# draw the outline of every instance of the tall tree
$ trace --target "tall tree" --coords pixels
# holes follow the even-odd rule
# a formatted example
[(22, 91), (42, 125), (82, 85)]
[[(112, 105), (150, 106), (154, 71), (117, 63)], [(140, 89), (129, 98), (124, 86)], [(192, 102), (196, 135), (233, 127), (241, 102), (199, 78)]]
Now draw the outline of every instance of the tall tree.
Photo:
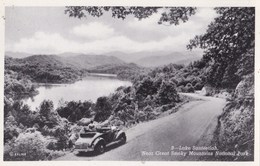
[[(186, 48), (191, 49), (197, 47), (205, 49), (204, 54), (204, 58), (218, 65), (212, 65), (213, 70), (217, 70), (222, 76), (220, 79), (218, 74), (216, 78), (209, 77), (213, 80), (207, 80), (214, 82), (216, 81), (221, 83), (215, 86), (222, 86), (235, 87), (241, 79), (243, 75), (251, 72), (254, 67), (254, 57), (255, 35), (255, 8), (251, 7), (222, 7), (220, 8), (214, 8), (219, 16), (215, 18), (213, 22), (209, 25), (207, 30), (205, 34), (196, 36), (194, 39), (190, 40), (190, 44)], [(242, 67), (248, 67), (243, 70), (244, 71), (238, 70)], [(240, 62), (243, 58), (244, 63)], [(220, 69), (219, 66), (223, 66)]]

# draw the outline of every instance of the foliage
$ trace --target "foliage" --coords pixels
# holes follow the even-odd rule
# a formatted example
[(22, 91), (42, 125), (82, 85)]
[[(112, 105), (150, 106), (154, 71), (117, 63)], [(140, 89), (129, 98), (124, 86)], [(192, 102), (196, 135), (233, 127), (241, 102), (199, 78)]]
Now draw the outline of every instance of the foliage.
[(57, 110), (58, 114), (62, 117), (66, 118), (67, 119), (71, 122), (76, 122), (83, 118), (89, 118), (93, 115), (91, 113), (92, 111), (93, 103), (89, 101), (83, 101), (85, 102), (78, 101), (80, 102), (72, 101), (71, 101), (67, 103), (66, 102), (65, 106), (58, 107)]
[(148, 69), (140, 67), (133, 63), (128, 63), (130, 64), (108, 64), (95, 67), (87, 70), (88, 72), (93, 73), (101, 73), (116, 74), (117, 76), (117, 78), (124, 80), (133, 80), (137, 74), (143, 73)]
[(168, 81), (169, 82), (163, 81), (161, 85), (160, 89), (158, 93), (158, 99), (160, 104), (162, 105), (178, 102), (180, 101), (179, 95), (177, 93), (176, 87), (175, 83)]
[(21, 129), (19, 128), (17, 123), (15, 119), (11, 114), (10, 116), (9, 116), (5, 118), (4, 127), (4, 143), (7, 143), (8, 141), (13, 139), (17, 137), (21, 131)]
[(243, 156), (217, 156), (216, 160), (231, 160), (246, 161), (250, 161), (254, 160), (254, 101), (254, 76), (255, 75), (251, 74), (240, 82), (236, 89), (236, 93), (228, 102), (218, 120), (218, 125), (214, 137), (214, 142), (217, 146), (220, 151), (230, 151), (243, 152), (247, 154)]
[(158, 21), (159, 24), (166, 23), (177, 25), (181, 22), (179, 21), (185, 22), (187, 21), (189, 16), (194, 15), (197, 9), (193, 7), (133, 7), (116, 6), (114, 7), (105, 6), (107, 7), (98, 6), (94, 7), (82, 6), (70, 6), (66, 7), (65, 13), (72, 17), (80, 18), (85, 17), (88, 15), (95, 17), (99, 17), (103, 15), (105, 11), (106, 12), (110, 12), (112, 16), (112, 17), (124, 20), (128, 15), (132, 15), (140, 20), (147, 18), (156, 13), (161, 9), (163, 8), (165, 10), (164, 11), (161, 15), (160, 19)]
[(157, 91), (157, 87), (154, 86), (153, 84), (154, 84), (153, 80), (149, 77), (146, 77), (137, 85), (136, 90), (136, 94), (138, 99), (141, 100), (145, 98), (149, 95), (152, 95), (156, 93)]
[(56, 110), (54, 110), (53, 103), (52, 101), (48, 100), (44, 100), (40, 105), (39, 112), (36, 116), (36, 121), (40, 127), (41, 128), (46, 125), (51, 128), (55, 126), (56, 125), (58, 125), (61, 120), (59, 115), (58, 114)]
[(9, 98), (18, 99), (25, 96), (33, 96), (37, 94), (37, 91), (35, 85), (25, 76), (21, 74), (8, 69), (5, 69), (4, 88), (4, 93), (5, 97)]
[(110, 115), (112, 110), (112, 106), (111, 105), (108, 97), (99, 97), (97, 100), (96, 104), (94, 108), (95, 114), (96, 112), (94, 120), (99, 122), (102, 121), (106, 120)]
[(74, 81), (79, 79), (83, 76), (85, 72), (74, 67), (65, 65), (56, 59), (52, 56), (42, 55), (36, 55), (34, 56), (29, 57), (22, 59), (18, 59), (7, 57), (5, 57), (5, 70), (9, 70), (17, 73), (23, 78), (27, 78), (32, 81), (36, 82), (45, 83), (65, 83), (74, 82)]
[(209, 62), (213, 62), (213, 65), (211, 66), (211, 70), (208, 74), (207, 81), (215, 87), (225, 87), (234, 88), (242, 78), (242, 76), (251, 72), (252, 72), (254, 64), (254, 59), (255, 33), (255, 9), (251, 7), (222, 7), (220, 8), (215, 8), (216, 12), (220, 15), (208, 26), (207, 32), (205, 34), (197, 36), (191, 40), (187, 48), (192, 49), (195, 47), (199, 47), (205, 49), (204, 54), (204, 58)]
[(191, 83), (188, 83), (185, 88), (186, 88), (186, 92), (190, 92), (188, 93), (193, 92), (194, 92), (194, 89)]
[(10, 147), (6, 147), (5, 158), (5, 160), (30, 160), (28, 161), (37, 160), (44, 160), (46, 156), (45, 155), (45, 139), (39, 131), (37, 131), (33, 128), (28, 128), (24, 133), (20, 133), (18, 137), (15, 140), (13, 144), (9, 144)]

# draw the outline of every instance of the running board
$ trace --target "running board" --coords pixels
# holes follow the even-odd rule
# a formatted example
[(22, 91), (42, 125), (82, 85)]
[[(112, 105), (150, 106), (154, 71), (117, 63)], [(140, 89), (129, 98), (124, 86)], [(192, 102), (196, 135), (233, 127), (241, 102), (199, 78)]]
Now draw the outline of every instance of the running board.
[(122, 140), (116, 140), (118, 141), (114, 141), (106, 145), (107, 146), (109, 146), (120, 143)]

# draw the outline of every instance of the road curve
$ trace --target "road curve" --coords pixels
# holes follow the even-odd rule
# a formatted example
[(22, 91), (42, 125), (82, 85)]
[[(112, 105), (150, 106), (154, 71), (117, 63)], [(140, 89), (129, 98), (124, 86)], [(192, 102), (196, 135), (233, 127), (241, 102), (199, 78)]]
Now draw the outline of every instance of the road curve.
[(217, 123), (217, 116), (220, 115), (225, 104), (225, 100), (218, 98), (201, 96), (197, 94), (184, 94), (203, 100), (198, 100), (187, 103), (180, 107), (178, 112), (155, 120), (139, 124), (136, 126), (127, 130), (126, 133), (128, 140), (126, 144), (115, 148), (112, 148), (103, 154), (98, 156), (93, 156), (89, 155), (77, 156), (72, 153), (70, 153), (57, 159), (58, 160), (112, 160), (116, 161), (120, 160), (129, 161), (171, 161), (194, 160), (199, 158), (192, 156), (192, 157), (182, 154), (177, 153), (172, 155), (172, 151), (180, 152), (179, 149), (177, 151), (170, 148), (174, 147), (185, 146), (189, 147), (196, 146), (202, 146), (207, 144), (207, 137), (212, 134)]

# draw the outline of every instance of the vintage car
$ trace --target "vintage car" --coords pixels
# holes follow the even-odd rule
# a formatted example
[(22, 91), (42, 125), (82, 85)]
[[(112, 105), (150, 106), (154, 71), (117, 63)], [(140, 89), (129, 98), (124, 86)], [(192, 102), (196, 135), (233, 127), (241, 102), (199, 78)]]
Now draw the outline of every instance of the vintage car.
[(74, 153), (77, 154), (83, 152), (87, 152), (91, 151), (97, 154), (100, 154), (105, 152), (105, 148), (113, 144), (124, 144), (126, 141), (126, 136), (125, 132), (119, 129), (119, 128), (115, 126), (111, 126), (109, 127), (105, 127), (97, 128), (93, 131), (89, 130), (84, 130), (79, 134), (79, 138), (78, 139), (75, 143)]

